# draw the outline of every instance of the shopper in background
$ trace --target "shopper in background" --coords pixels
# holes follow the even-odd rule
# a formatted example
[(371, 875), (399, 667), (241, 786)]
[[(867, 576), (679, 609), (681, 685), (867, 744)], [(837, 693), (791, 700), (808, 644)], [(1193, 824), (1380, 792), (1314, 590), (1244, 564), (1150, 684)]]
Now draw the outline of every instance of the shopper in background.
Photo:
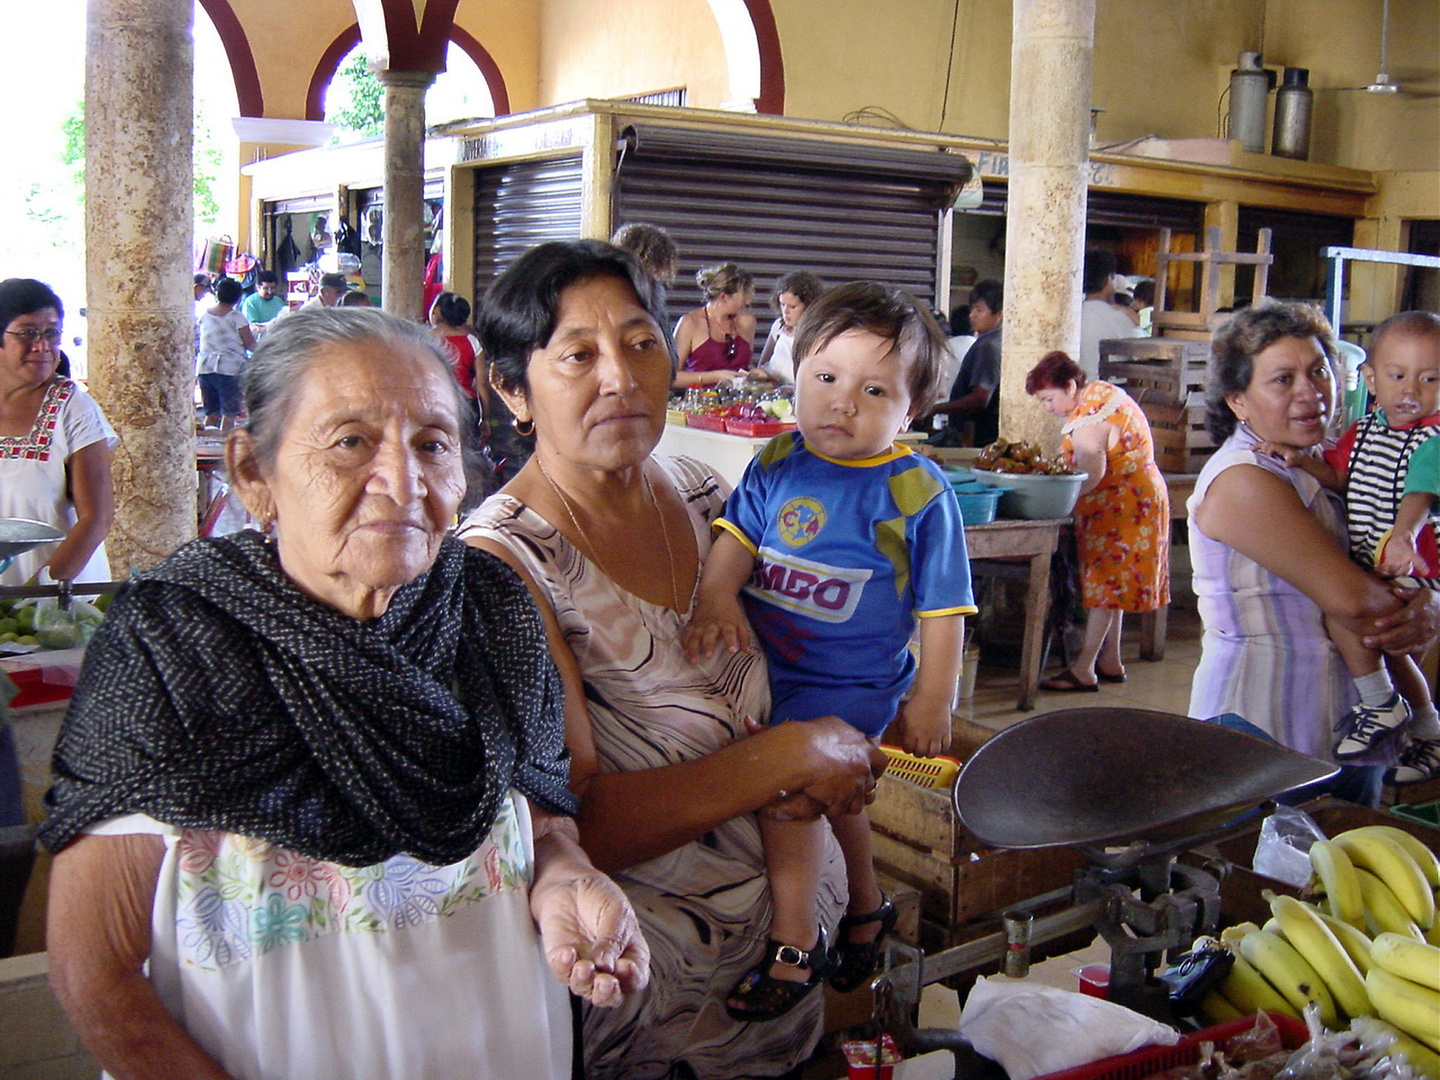
[(240, 414), (242, 400), (240, 379), (249, 352), (257, 343), (245, 316), (234, 307), (240, 301), (242, 290), (238, 280), (221, 276), (214, 286), (216, 302), (201, 318), (198, 327), (197, 373), (205, 416), (204, 427), (227, 431), (232, 428)]
[(38, 520), (64, 530), (67, 536), (55, 546), (42, 546), (18, 555), (0, 578), (0, 585), (21, 585), (39, 576), (40, 580), (106, 581), (111, 577), (103, 543), (113, 522), (113, 489), (109, 457), (117, 439), (96, 402), (74, 382), (56, 372), (64, 309), (60, 299), (49, 287), (34, 279), (10, 279), (0, 283), (0, 475), (0, 516)]
[(674, 333), (674, 344), (680, 368), (672, 385), (679, 387), (711, 385), (732, 380), (750, 369), (753, 352), (752, 342), (757, 320), (747, 309), (753, 297), (753, 278), (732, 262), (703, 268), (696, 275), (696, 281), (706, 298), (703, 306), (688, 313), (679, 320)]
[(1126, 681), (1120, 650), (1123, 614), (1154, 611), (1169, 605), (1169, 541), (1170, 515), (1168, 490), (1156, 464), (1150, 423), (1136, 402), (1122, 389), (1104, 381), (1092, 382), (1064, 351), (1047, 353), (1027, 375), (1025, 389), (1052, 415), (1063, 419), (1061, 453), (1068, 464), (1086, 474), (1074, 512), (1074, 527), (1081, 581), (1081, 599), (1087, 613), (1084, 641), (1072, 664), (1038, 685), (1048, 691), (1095, 691), (1100, 681), (1116, 683)]
[(245, 297), (241, 305), (241, 310), (252, 332), (257, 338), (287, 307), (286, 300), (277, 294), (279, 282), (278, 275), (272, 270), (263, 270), (258, 272), (256, 279), (256, 291)]
[(1084, 254), (1083, 287), (1085, 295), (1081, 310), (1079, 351), (1075, 359), (1091, 382), (1099, 378), (1101, 340), (1131, 338), (1143, 336), (1138, 324), (1138, 315), (1128, 307), (1115, 301), (1116, 258), (1111, 252), (1091, 250)]
[(641, 222), (632, 222), (620, 226), (611, 238), (611, 243), (632, 253), (646, 271), (658, 284), (667, 289), (673, 282), (678, 270), (679, 249), (666, 230), (658, 226)]
[(806, 271), (796, 271), (783, 276), (776, 283), (771, 300), (772, 305), (779, 314), (771, 326), (756, 370), (777, 383), (794, 384), (794, 362), (792, 353), (795, 327), (804, 311), (812, 303), (826, 290), (825, 282), (816, 275)]

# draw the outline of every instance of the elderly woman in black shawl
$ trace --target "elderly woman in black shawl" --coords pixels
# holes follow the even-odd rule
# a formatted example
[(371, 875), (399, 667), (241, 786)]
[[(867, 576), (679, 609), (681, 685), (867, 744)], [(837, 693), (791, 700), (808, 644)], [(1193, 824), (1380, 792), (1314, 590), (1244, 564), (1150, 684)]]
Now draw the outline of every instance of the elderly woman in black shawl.
[(265, 1078), (563, 1077), (570, 1075), (570, 1018), (562, 985), (603, 1005), (645, 985), (649, 957), (627, 900), (576, 845), (559, 683), (535, 607), (518, 577), (498, 560), (447, 537), (463, 490), (459, 388), (425, 332), (377, 311), (320, 309), (284, 319), (265, 339), (247, 376), (248, 426), (232, 435), (226, 457), (232, 483), (265, 531), (191, 543), (138, 582), (114, 608), (92, 643), (58, 746), (44, 842), (55, 852), (48, 944), (55, 990), (88, 1047), (114, 1077)]

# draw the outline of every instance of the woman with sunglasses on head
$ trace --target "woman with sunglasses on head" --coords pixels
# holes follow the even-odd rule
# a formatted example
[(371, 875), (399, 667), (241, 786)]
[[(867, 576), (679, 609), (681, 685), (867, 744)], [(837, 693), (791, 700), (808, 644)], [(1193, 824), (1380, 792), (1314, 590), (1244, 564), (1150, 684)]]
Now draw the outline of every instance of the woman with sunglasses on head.
[(0, 585), (21, 585), (32, 579), (79, 581), (109, 580), (110, 573), (103, 544), (113, 521), (113, 491), (109, 457), (117, 437), (94, 400), (73, 381), (57, 373), (64, 307), (55, 292), (39, 281), (15, 278), (0, 282), (0, 474), (0, 516), (39, 520), (66, 531), (66, 537), (54, 547), (44, 545), (18, 556), (0, 578)]
[(683, 316), (675, 327), (674, 340), (679, 367), (672, 385), (676, 388), (713, 385), (744, 376), (751, 366), (756, 319), (748, 310), (754, 289), (752, 276), (731, 263), (702, 268), (695, 277), (706, 298), (705, 304)]

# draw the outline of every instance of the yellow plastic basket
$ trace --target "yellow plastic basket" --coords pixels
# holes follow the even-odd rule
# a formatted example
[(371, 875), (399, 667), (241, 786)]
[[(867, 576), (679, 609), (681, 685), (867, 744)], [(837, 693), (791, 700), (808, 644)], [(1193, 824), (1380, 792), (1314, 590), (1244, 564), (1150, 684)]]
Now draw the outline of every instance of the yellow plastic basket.
[(944, 788), (952, 785), (962, 764), (956, 759), (947, 756), (935, 757), (919, 757), (892, 746), (882, 745), (881, 749), (890, 760), (886, 775), (894, 776), (926, 788)]

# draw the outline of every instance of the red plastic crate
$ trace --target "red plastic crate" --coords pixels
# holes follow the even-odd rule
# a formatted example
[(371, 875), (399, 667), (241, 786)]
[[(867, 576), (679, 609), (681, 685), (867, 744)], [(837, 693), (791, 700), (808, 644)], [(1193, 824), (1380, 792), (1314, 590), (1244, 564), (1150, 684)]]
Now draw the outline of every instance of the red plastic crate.
[(11, 709), (69, 699), (73, 694), (74, 686), (60, 683), (52, 683), (45, 681), (45, 671), (39, 666), (23, 666), (17, 665), (7, 665), (6, 672), (19, 691), (10, 703)]
[(706, 414), (689, 413), (686, 417), (687, 426), (704, 430), (722, 433), (726, 432), (726, 421), (724, 417)]
[(725, 427), (726, 431), (731, 434), (750, 437), (771, 437), (789, 431), (796, 430), (797, 424), (792, 421), (763, 421), (736, 419), (727, 419)]
[[(1168, 1069), (1197, 1063), (1200, 1043), (1208, 1041), (1218, 1044), (1235, 1035), (1249, 1030), (1255, 1026), (1255, 1017), (1246, 1017), (1184, 1035), (1175, 1045), (1146, 1047), (1128, 1054), (1114, 1056), (1081, 1066), (1048, 1074), (1036, 1080), (1141, 1080)], [(1308, 1032), (1304, 1024), (1290, 1017), (1269, 1013), (1277, 1028), (1284, 1048), (1296, 1050), (1308, 1040)]]

